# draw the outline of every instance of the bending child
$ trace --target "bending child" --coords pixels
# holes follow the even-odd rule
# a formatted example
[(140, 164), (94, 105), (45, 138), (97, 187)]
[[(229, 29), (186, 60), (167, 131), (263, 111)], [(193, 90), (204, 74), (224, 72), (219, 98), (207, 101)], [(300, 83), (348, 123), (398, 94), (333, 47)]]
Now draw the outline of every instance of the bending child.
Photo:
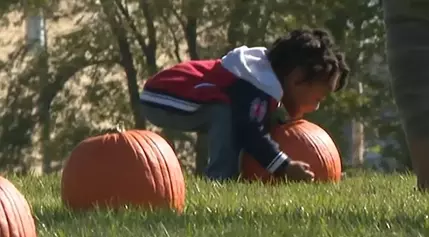
[(208, 133), (209, 163), (205, 173), (208, 178), (215, 180), (236, 179), (240, 173), (240, 153), (244, 151), (250, 154), (266, 169), (275, 176), (286, 176), (295, 180), (313, 180), (314, 175), (308, 164), (293, 159), (279, 149), (278, 144), (268, 135), (270, 118), (281, 102), (293, 120), (317, 109), (320, 103), (329, 93), (337, 91), (344, 87), (348, 70), (341, 53), (336, 51), (332, 37), (324, 30), (301, 29), (292, 31), (287, 35), (276, 40), (271, 48), (242, 46), (234, 49), (220, 59), (187, 61), (161, 71), (147, 80), (140, 98), (144, 116), (156, 126), (184, 131), (203, 131)]

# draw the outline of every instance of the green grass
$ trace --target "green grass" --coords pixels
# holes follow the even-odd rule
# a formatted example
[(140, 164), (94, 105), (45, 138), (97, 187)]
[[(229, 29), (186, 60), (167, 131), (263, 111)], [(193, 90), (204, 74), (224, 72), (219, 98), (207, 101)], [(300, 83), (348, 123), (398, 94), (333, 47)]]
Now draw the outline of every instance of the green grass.
[(414, 190), (415, 178), (411, 176), (366, 174), (348, 178), (338, 185), (328, 184), (293, 184), (278, 186), (263, 186), (259, 184), (241, 184), (233, 183), (221, 185), (191, 178), (187, 178), (187, 204), (184, 214), (179, 216), (171, 212), (158, 212), (154, 213), (130, 210), (120, 212), (96, 211), (89, 213), (71, 213), (62, 206), (59, 195), (59, 176), (31, 177), (8, 177), (26, 197), (33, 209), (36, 219), (39, 236), (59, 236), (76, 237), (83, 236), (100, 237), (119, 236), (123, 237), (134, 236), (267, 236), (299, 236), (312, 237), (333, 236), (337, 237), (346, 236), (405, 236), (410, 237), (429, 236), (429, 197)]

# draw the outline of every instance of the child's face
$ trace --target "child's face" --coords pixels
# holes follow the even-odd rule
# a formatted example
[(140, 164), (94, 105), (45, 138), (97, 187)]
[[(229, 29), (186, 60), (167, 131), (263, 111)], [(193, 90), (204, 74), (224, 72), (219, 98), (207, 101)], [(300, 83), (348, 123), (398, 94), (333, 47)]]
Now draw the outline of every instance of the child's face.
[(293, 108), (294, 113), (301, 115), (312, 112), (318, 109), (320, 102), (329, 94), (333, 91), (331, 80), (328, 79), (328, 74), (325, 75), (313, 80), (305, 81), (305, 72), (299, 69), (297, 69), (288, 76), (284, 90), (283, 104), (287, 107)]

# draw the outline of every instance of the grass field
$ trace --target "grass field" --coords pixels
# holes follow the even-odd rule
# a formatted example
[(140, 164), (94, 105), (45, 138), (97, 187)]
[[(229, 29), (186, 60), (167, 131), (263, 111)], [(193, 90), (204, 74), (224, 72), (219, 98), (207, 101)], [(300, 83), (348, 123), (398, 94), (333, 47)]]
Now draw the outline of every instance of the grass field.
[(153, 213), (131, 210), (120, 212), (96, 211), (89, 213), (71, 213), (62, 206), (60, 199), (59, 176), (47, 176), (39, 178), (29, 177), (8, 177), (25, 196), (32, 206), (36, 219), (39, 236), (57, 236), (78, 237), (82, 236), (101, 237), (119, 236), (123, 237), (134, 236), (268, 236), (303, 236), (308, 237), (339, 236), (405, 236), (410, 237), (429, 236), (429, 197), (414, 190), (415, 180), (413, 176), (362, 174), (347, 179), (338, 185), (292, 184), (277, 186), (263, 186), (259, 184), (241, 184), (233, 183), (221, 185), (191, 178), (187, 178), (187, 205), (184, 214), (180, 216), (170, 212)]

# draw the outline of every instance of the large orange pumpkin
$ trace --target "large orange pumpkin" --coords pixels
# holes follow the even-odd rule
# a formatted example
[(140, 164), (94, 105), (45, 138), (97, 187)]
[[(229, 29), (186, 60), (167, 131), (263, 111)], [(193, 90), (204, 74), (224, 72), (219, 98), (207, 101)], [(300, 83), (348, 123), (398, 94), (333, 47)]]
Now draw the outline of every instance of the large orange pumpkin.
[(29, 206), (25, 198), (16, 188), (11, 182), (4, 178), (0, 176), (0, 237), (37, 237), (36, 230), (34, 220)]
[[(336, 182), (341, 179), (341, 161), (339, 153), (334, 142), (328, 133), (323, 129), (317, 125), (306, 120), (302, 119), (279, 126), (275, 127), (271, 133), (273, 139), (279, 143), (280, 149), (290, 156), (292, 160), (297, 160), (306, 162), (311, 165), (311, 169), (315, 174), (315, 181), (327, 181)], [(260, 180), (264, 182), (273, 182), (277, 181), (253, 158), (248, 154), (244, 154), (242, 158), (242, 175), (245, 180)]]
[(62, 175), (61, 193), (63, 202), (72, 209), (88, 209), (96, 206), (116, 209), (128, 205), (138, 206), (146, 208), (172, 208), (182, 213), (185, 202), (185, 184), (180, 164), (170, 145), (159, 135), (151, 131), (137, 130), (112, 133), (89, 138), (81, 142), (72, 152), (65, 165)]

